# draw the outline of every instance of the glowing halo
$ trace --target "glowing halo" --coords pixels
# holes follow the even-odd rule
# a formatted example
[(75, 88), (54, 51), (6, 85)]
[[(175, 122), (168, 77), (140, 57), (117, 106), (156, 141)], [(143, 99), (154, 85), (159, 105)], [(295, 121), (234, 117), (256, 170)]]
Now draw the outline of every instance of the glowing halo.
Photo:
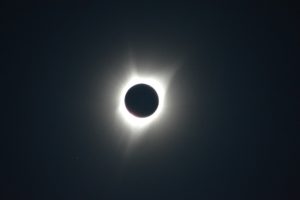
[[(158, 119), (161, 115), (164, 108), (165, 99), (166, 87), (166, 81), (163, 81), (163, 79), (156, 78), (149, 76), (141, 76), (133, 73), (125, 83), (121, 89), (118, 102), (119, 104), (118, 109), (118, 113), (121, 117), (125, 123), (135, 130), (140, 130), (146, 127), (150, 124)], [(157, 93), (159, 99), (159, 103), (157, 108), (155, 112), (151, 115), (143, 118), (137, 117), (133, 115), (127, 110), (124, 99), (127, 92), (131, 87), (137, 84), (142, 84), (140, 83), (146, 84), (152, 87)]]

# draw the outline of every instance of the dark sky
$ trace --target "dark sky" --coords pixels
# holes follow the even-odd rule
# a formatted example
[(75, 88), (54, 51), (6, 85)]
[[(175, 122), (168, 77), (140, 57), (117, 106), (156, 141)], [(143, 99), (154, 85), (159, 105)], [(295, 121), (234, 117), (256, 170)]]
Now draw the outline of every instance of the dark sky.
[[(300, 199), (296, 160), (300, 160), (296, 152), (299, 122), (297, 73), (299, 54), (299, 24), (295, 18), (300, 8), (286, 2), (248, 2), (207, 1), (195, 3), (157, 3), (147, 1), (131, 4), (125, 1), (121, 4), (113, 3), (87, 3), (87, 1), (39, 3), (13, 1), (1, 3), (1, 72), (4, 88), (2, 110), (5, 119), (2, 133), (1, 190), (2, 199), (156, 199)], [(125, 78), (122, 75), (129, 62), (134, 62), (139, 69), (147, 62), (157, 72), (168, 67), (176, 69), (167, 94), (171, 99), (170, 104), (165, 111), (167, 119), (162, 119), (159, 125), (150, 127), (146, 134), (126, 154), (128, 142), (122, 135), (125, 131), (114, 128), (119, 124), (113, 118), (114, 97), (109, 91), (115, 89), (112, 81)], [(96, 109), (96, 102), (100, 103), (100, 109)]]

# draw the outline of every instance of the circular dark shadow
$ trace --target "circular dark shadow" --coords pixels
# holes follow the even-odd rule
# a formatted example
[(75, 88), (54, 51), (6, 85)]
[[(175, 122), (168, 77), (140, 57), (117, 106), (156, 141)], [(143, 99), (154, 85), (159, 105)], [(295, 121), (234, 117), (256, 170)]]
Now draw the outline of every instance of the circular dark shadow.
[(151, 115), (155, 112), (157, 108), (159, 103), (159, 99), (157, 94), (155, 90), (150, 86), (145, 84), (139, 84), (132, 86), (127, 92), (125, 96), (125, 104), (128, 111), (132, 114), (137, 117), (141, 117), (141, 118), (150, 116)]

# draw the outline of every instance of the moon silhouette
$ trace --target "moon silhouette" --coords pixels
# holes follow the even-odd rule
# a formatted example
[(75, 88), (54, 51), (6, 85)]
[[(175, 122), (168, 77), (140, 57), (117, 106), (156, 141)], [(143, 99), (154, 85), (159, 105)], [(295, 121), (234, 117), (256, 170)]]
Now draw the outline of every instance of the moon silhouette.
[(146, 84), (138, 84), (133, 86), (127, 91), (127, 92), (125, 96), (125, 105), (128, 111), (133, 115), (140, 118), (143, 118), (151, 116), (156, 110), (158, 106), (159, 102), (159, 100), (157, 92), (150, 86)]

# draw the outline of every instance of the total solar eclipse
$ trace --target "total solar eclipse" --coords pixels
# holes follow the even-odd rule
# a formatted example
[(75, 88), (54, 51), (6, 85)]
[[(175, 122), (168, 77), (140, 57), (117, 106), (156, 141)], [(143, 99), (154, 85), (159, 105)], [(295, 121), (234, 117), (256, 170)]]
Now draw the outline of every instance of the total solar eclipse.
[(151, 116), (156, 110), (158, 106), (159, 102), (159, 100), (157, 92), (150, 86), (146, 84), (137, 84), (133, 86), (127, 91), (127, 92), (125, 96), (125, 105), (127, 110), (133, 115), (140, 118), (143, 118)]
[(152, 73), (138, 73), (133, 70), (133, 72), (129, 73), (127, 79), (120, 81), (120, 89), (115, 93), (117, 97), (116, 106), (116, 117), (124, 123), (122, 128), (129, 128), (130, 132), (134, 135), (139, 135), (147, 130), (150, 126), (159, 121), (162, 121), (166, 110), (165, 106), (167, 101), (166, 93), (168, 86), (169, 76), (169, 72), (166, 76), (164, 72), (160, 72), (160, 74)]

